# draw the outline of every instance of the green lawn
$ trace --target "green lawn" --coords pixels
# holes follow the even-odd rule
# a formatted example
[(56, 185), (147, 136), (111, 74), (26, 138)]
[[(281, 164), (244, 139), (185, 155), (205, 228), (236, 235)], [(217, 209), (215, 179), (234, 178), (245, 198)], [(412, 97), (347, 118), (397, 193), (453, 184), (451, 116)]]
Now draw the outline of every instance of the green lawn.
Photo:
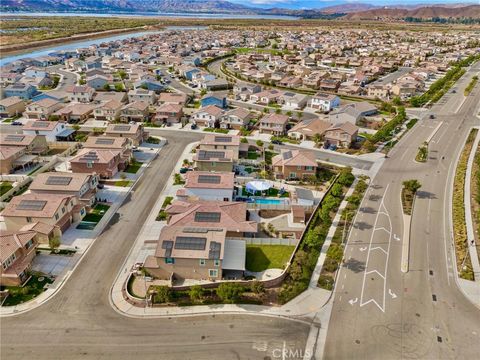
[(128, 180), (119, 180), (114, 183), (115, 186), (124, 187), (125, 187), (129, 186), (131, 182)]
[(137, 173), (140, 168), (141, 167), (143, 163), (139, 162), (135, 160), (132, 160), (131, 162), (124, 171), (124, 172), (131, 173)]
[(13, 186), (11, 182), (1, 182), (0, 185), (0, 196), (3, 195), (13, 188)]
[(248, 271), (258, 272), (273, 268), (279, 268), (283, 269), (288, 261), (295, 247), (294, 246), (280, 245), (247, 245), (246, 252), (246, 267)]
[[(35, 274), (31, 274), (33, 275), (24, 287), (6, 287), (9, 291), (9, 295), (2, 306), (12, 306), (20, 304), (33, 299), (43, 292), (43, 287), (48, 283), (54, 282), (48, 277)], [(43, 281), (38, 280), (43, 277)]]
[(106, 212), (107, 212), (110, 207), (110, 206), (102, 204), (97, 204), (90, 212), (86, 214), (82, 221), (93, 222), (98, 223)]

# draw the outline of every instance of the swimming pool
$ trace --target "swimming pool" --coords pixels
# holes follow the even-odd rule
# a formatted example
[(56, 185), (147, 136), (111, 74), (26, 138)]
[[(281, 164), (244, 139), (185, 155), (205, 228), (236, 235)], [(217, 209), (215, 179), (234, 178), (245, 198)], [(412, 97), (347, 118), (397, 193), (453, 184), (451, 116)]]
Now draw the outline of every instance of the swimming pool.
[(253, 202), (260, 204), (283, 204), (284, 202), (284, 201), (277, 199), (255, 199), (255, 201)]

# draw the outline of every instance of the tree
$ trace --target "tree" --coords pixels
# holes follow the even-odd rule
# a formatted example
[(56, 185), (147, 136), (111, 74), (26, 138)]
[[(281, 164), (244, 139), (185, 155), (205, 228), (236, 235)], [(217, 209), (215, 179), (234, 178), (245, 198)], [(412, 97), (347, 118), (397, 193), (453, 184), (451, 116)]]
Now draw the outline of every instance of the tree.
[(412, 180), (407, 180), (403, 182), (403, 184), (404, 188), (414, 194), (420, 189), (422, 185), (421, 184), (418, 180), (414, 179), (410, 179)]
[(103, 85), (103, 89), (106, 91), (109, 91), (110, 89), (110, 85), (108, 83), (105, 83), (104, 87)]
[(61, 244), (61, 240), (59, 236), (55, 236), (49, 239), (49, 246), (52, 251), (55, 251)]
[(258, 140), (257, 139), (256, 144), (258, 147), (263, 147), (264, 146), (264, 142), (262, 140)]
[(195, 285), (191, 287), (189, 291), (189, 296), (190, 298), (193, 302), (202, 300), (204, 296), (204, 290), (201, 286), (197, 285)]
[(313, 140), (314, 142), (317, 146), (322, 142), (322, 138), (323, 138), (321, 134), (317, 133), (313, 136)]
[(171, 301), (171, 289), (167, 286), (157, 286), (155, 289), (154, 302), (157, 303), (167, 303)]
[(127, 73), (123, 70), (119, 70), (117, 73), (117, 74), (120, 78), (121, 79), (123, 80), (127, 78)]
[(227, 303), (233, 303), (239, 299), (242, 295), (244, 291), (244, 287), (239, 284), (233, 283), (223, 283), (219, 285), (220, 286), (216, 289), (216, 293), (218, 297)]
[(115, 86), (115, 91), (118, 92), (124, 91), (123, 90), (124, 88), (122, 83), (115, 83), (114, 88)]

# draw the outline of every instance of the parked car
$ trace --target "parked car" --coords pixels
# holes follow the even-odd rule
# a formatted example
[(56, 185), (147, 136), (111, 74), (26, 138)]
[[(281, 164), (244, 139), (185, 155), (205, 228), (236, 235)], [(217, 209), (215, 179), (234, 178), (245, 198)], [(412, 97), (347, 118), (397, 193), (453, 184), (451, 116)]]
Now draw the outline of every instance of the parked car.
[(97, 186), (98, 189), (103, 189), (104, 188), (104, 184), (102, 183), (98, 183)]
[(278, 140), (272, 140), (271, 143), (277, 145), (282, 145), (283, 143), (282, 141)]
[(430, 114), (429, 118), (431, 119), (435, 119), (435, 115), (434, 114)]
[(18, 121), (14, 121), (10, 124), (16, 126), (21, 126), (24, 125), (20, 122)]
[(192, 124), (191, 127), (192, 131), (193, 130), (197, 129), (197, 125), (196, 124)]

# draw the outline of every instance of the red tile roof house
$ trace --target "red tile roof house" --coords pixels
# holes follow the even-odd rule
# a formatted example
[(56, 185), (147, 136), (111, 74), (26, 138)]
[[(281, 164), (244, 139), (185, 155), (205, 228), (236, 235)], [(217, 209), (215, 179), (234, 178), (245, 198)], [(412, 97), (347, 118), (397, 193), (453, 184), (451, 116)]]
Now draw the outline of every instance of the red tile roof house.
[(185, 180), (185, 186), (177, 191), (177, 197), (182, 200), (192, 199), (212, 201), (232, 201), (234, 192), (234, 172), (218, 172), (196, 171), (191, 171), (186, 173)]
[(179, 123), (183, 115), (183, 109), (182, 105), (176, 104), (166, 103), (156, 108), (156, 114), (154, 118), (154, 124), (175, 123)]
[(274, 172), (275, 178), (280, 179), (303, 179), (311, 176), (315, 176), (318, 166), (315, 156), (312, 152), (300, 150), (286, 150), (282, 149), (281, 153), (272, 158), (272, 165)]
[(185, 105), (187, 101), (187, 95), (182, 93), (172, 93), (164, 92), (159, 95), (158, 102), (160, 104), (170, 104)]
[(355, 125), (354, 125), (349, 122), (333, 125), (325, 131), (324, 139), (327, 144), (332, 144), (341, 147), (348, 147), (356, 140), (358, 133), (359, 128)]
[(75, 85), (67, 89), (68, 96), (70, 101), (74, 102), (87, 103), (91, 102), (95, 96), (96, 93), (94, 89), (88, 86), (79, 86)]
[(97, 186), (99, 182), (99, 176), (94, 173), (89, 174), (61, 172), (46, 172), (37, 175), (32, 182), (29, 187), (30, 192), (36, 194), (60, 194), (74, 196), (78, 198), (80, 202), (90, 208), (95, 202), (95, 197), (97, 190)]
[(192, 114), (191, 118), (191, 122), (196, 125), (201, 126), (212, 128), (216, 127), (220, 120), (222, 115), (223, 115), (224, 111), (218, 107), (214, 105), (209, 105), (199, 109)]
[(2, 147), (7, 146), (20, 147), (24, 149), (26, 154), (42, 154), (48, 151), (48, 145), (45, 136), (37, 135), (6, 134), (0, 134), (0, 146)]
[(94, 116), (96, 120), (116, 121), (120, 119), (120, 115), (123, 105), (121, 102), (111, 99), (113, 100), (108, 100), (104, 102), (100, 105), (94, 110)]
[(286, 127), (288, 122), (288, 116), (281, 114), (268, 114), (261, 118), (260, 121), (259, 129), (261, 133), (267, 133), (273, 135), (281, 135), (279, 136), (285, 135), (286, 131)]
[(252, 113), (248, 110), (243, 108), (236, 108), (226, 112), (221, 118), (220, 128), (240, 130), (243, 127), (247, 127), (253, 117)]
[(60, 234), (66, 231), (72, 223), (81, 220), (86, 213), (85, 205), (81, 204), (76, 196), (72, 196), (61, 194), (37, 194), (29, 193), (13, 197), (1, 214), (3, 216), (5, 225), (8, 231), (16, 231), (21, 230), (24, 226), (36, 223), (42, 223), (56, 228), (60, 230)]
[(119, 171), (125, 169), (127, 165), (124, 159), (122, 159), (121, 151), (117, 150), (110, 150), (90, 149), (86, 148), (81, 150), (78, 155), (70, 160), (70, 164), (72, 172), (77, 173), (90, 173), (95, 172), (102, 178), (111, 178)]
[(85, 122), (89, 118), (90, 118), (94, 111), (99, 105), (97, 104), (72, 103), (55, 112), (54, 115), (58, 116), (62, 120), (71, 123), (81, 123)]
[(26, 231), (10, 232), (4, 231), (0, 231), (0, 259), (1, 267), (0, 286), (21, 286), (29, 279), (28, 272), (31, 267), (31, 263), (36, 254), (36, 250), (38, 243), (36, 239), (37, 233), (31, 230)]
[(226, 239), (227, 230), (223, 227), (211, 228), (198, 228), (175, 226), (167, 226), (162, 229), (154, 256), (148, 256), (144, 264), (145, 269), (156, 278), (181, 282), (186, 279), (217, 281), (223, 279), (242, 279), (245, 270), (246, 250), (246, 241), (238, 239)]
[(300, 122), (293, 127), (288, 131), (288, 135), (297, 139), (302, 140), (314, 140), (315, 136), (318, 135), (322, 137), (327, 129), (331, 126), (331, 123), (325, 121), (317, 118), (318, 119), (314, 119), (304, 120)]

